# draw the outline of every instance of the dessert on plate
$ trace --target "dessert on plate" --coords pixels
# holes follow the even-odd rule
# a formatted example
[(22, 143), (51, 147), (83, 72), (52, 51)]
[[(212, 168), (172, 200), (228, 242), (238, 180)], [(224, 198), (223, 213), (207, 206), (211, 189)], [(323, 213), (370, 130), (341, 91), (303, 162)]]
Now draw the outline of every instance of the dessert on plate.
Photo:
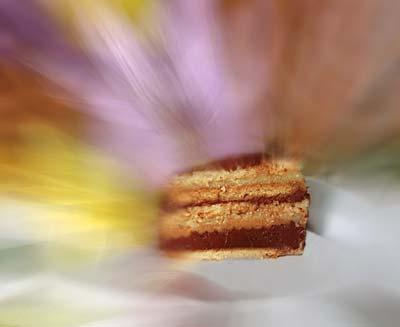
[(248, 155), (214, 162), (175, 176), (167, 187), (161, 207), (159, 226), (159, 247), (166, 254), (172, 256), (187, 256), (192, 258), (217, 260), (229, 258), (262, 258), (302, 254), (305, 246), (306, 228), (310, 198), (304, 178), (300, 171), (298, 162), (290, 159), (267, 158), (260, 155)]

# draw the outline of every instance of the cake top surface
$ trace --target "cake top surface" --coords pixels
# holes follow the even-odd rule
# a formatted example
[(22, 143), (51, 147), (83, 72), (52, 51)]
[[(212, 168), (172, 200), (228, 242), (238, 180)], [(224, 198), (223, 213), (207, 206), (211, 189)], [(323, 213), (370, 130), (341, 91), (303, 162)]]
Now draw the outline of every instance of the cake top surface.
[(222, 183), (245, 184), (249, 181), (255, 181), (256, 178), (261, 182), (269, 182), (273, 183), (278, 181), (291, 180), (297, 180), (302, 178), (299, 162), (291, 159), (277, 158), (270, 158), (260, 154), (250, 154), (242, 156), (228, 158), (198, 166), (190, 170), (177, 175), (171, 180), (170, 187), (178, 187), (211, 186), (216, 183)]

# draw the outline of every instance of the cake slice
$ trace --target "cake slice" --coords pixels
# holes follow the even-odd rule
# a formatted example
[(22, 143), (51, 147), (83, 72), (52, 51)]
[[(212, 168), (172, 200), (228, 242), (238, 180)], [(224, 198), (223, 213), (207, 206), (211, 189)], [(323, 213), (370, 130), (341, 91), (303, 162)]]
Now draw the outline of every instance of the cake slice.
[(285, 255), (299, 255), (303, 253), (305, 241), (309, 202), (309, 195), (297, 161), (282, 159), (267, 159), (260, 155), (252, 155), (217, 162), (201, 167), (175, 177), (167, 187), (161, 209), (159, 227), (159, 248), (167, 254), (174, 256), (188, 256), (201, 259), (252, 258), (279, 257)]

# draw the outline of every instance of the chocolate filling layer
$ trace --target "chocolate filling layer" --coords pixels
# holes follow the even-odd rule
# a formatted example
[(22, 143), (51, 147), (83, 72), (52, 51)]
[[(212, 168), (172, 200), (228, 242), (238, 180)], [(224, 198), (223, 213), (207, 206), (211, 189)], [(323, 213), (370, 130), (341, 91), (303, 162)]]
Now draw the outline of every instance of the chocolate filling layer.
[(289, 194), (279, 194), (272, 196), (249, 197), (245, 197), (239, 201), (237, 200), (221, 200), (217, 199), (214, 201), (204, 200), (182, 206), (175, 203), (165, 198), (161, 205), (162, 210), (169, 212), (181, 208), (185, 208), (193, 206), (204, 206), (223, 203), (234, 202), (242, 202), (255, 203), (258, 205), (267, 204), (271, 204), (275, 202), (282, 203), (291, 203), (300, 202), (307, 198), (309, 200), (310, 196), (306, 189), (300, 188)]
[(304, 227), (297, 226), (293, 221), (287, 224), (274, 225), (267, 228), (255, 229), (235, 229), (224, 232), (208, 232), (202, 233), (194, 232), (188, 237), (184, 237), (173, 239), (165, 239), (160, 241), (160, 248), (166, 250), (173, 250), (177, 251), (184, 250), (196, 250), (219, 249), (242, 248), (281, 248), (297, 249), (304, 246), (306, 232)]

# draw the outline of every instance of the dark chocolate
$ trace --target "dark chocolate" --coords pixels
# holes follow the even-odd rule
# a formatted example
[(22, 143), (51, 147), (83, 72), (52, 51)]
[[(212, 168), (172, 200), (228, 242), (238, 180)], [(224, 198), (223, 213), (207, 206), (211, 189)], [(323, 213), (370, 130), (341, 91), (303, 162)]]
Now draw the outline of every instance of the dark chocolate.
[(181, 172), (182, 173), (191, 173), (195, 171), (214, 170), (223, 170), (232, 171), (236, 170), (240, 168), (248, 168), (256, 166), (261, 164), (263, 160), (267, 158), (267, 156), (261, 153), (255, 153), (251, 154), (248, 154), (228, 157), (218, 160), (213, 161), (205, 164), (194, 167), (191, 169)]
[(273, 225), (272, 226), (258, 229), (234, 229), (223, 232), (206, 232), (204, 233), (192, 232), (190, 236), (173, 239), (160, 239), (160, 248), (164, 250), (171, 250), (175, 251), (188, 250), (226, 249), (241, 248), (260, 248), (297, 249), (300, 247), (304, 247), (306, 231), (304, 227), (298, 226), (293, 221), (287, 224)]
[(261, 164), (263, 159), (264, 159), (264, 155), (259, 153), (255, 153), (257, 154), (249, 154), (235, 157), (227, 158), (217, 161), (208, 165), (206, 168), (211, 169), (213, 168), (218, 169), (222, 169), (230, 171), (236, 170), (239, 168), (248, 168), (256, 166)]

